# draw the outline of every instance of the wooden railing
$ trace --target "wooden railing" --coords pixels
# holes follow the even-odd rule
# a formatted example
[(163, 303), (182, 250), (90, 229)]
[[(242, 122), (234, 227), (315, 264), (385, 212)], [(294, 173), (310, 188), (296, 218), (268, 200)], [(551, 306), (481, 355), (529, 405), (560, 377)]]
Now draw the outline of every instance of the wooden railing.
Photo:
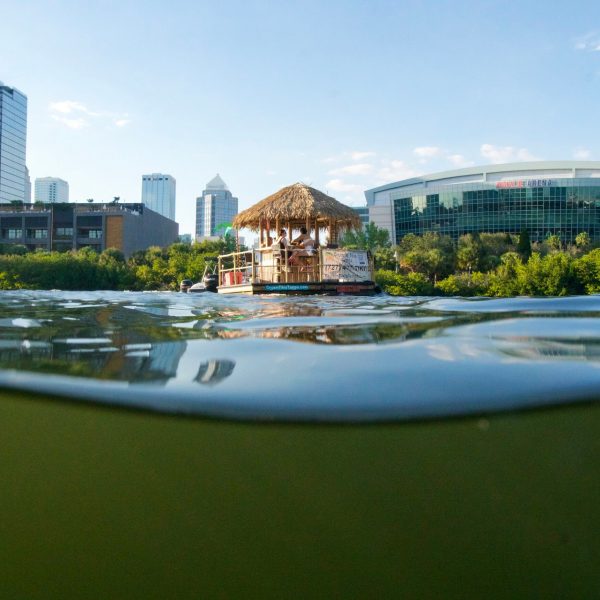
[[(219, 285), (226, 287), (236, 285), (248, 285), (254, 283), (290, 283), (307, 282), (312, 283), (344, 277), (344, 273), (335, 270), (335, 266), (330, 263), (324, 264), (323, 256), (326, 251), (321, 249), (316, 250), (311, 256), (294, 255), (294, 250), (290, 248), (284, 249), (267, 247), (224, 255), (218, 257)], [(357, 277), (362, 280), (371, 278), (373, 271), (372, 258), (369, 254), (368, 263), (363, 260), (363, 266), (356, 270)]]

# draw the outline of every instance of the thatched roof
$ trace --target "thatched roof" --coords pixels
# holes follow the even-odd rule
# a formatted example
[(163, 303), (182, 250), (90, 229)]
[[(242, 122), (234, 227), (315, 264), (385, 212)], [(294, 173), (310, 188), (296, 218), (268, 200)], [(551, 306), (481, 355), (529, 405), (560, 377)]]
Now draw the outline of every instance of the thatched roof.
[(354, 210), (316, 189), (301, 183), (296, 183), (279, 190), (236, 216), (233, 221), (233, 227), (237, 229), (246, 228), (253, 230), (257, 230), (261, 221), (274, 223), (278, 218), (282, 224), (287, 222), (303, 224), (307, 219), (323, 221), (331, 220), (343, 223), (348, 226), (361, 227), (361, 221), (359, 216)]

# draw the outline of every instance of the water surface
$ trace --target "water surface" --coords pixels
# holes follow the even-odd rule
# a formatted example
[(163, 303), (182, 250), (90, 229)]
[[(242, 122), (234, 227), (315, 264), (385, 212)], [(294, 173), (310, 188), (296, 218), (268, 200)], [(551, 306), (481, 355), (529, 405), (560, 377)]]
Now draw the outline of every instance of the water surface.
[(0, 386), (128, 407), (194, 415), (242, 419), (334, 421), (372, 421), (438, 417), (516, 409), (598, 399), (600, 387), (600, 297), (485, 299), (362, 297), (253, 297), (210, 294), (21, 291), (0, 293)]

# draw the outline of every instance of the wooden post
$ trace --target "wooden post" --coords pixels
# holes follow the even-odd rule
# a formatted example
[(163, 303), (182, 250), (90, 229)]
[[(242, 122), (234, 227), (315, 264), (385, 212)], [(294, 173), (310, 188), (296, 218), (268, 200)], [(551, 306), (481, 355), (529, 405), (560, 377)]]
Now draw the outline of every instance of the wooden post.
[(317, 246), (319, 246), (319, 226), (318, 219), (315, 219), (315, 236), (314, 238)]
[(259, 247), (262, 247), (263, 245), (263, 224), (262, 219), (259, 219)]
[(275, 237), (277, 237), (279, 236), (280, 228), (280, 218), (278, 217), (276, 217), (275, 225), (276, 231)]

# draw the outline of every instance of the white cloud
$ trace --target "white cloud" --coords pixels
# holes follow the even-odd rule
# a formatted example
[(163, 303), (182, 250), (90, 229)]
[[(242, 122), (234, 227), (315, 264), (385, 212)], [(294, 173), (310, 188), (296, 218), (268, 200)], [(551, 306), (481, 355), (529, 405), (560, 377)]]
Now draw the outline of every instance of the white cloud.
[(373, 165), (368, 163), (360, 163), (342, 167), (329, 171), (328, 174), (336, 176), (353, 175), (367, 175), (371, 174), (374, 170)]
[(265, 172), (266, 174), (267, 175), (272, 176), (277, 174), (277, 171), (270, 169)]
[(99, 117), (101, 114), (90, 110), (82, 104), (73, 100), (62, 100), (59, 102), (52, 102), (50, 105), (50, 112), (55, 112), (67, 115), (75, 113), (83, 113), (92, 117)]
[(575, 159), (581, 160), (585, 160), (589, 159), (591, 155), (591, 151), (587, 149), (583, 148), (579, 148), (574, 151), (573, 155)]
[(575, 43), (575, 49), (585, 51), (591, 52), (600, 51), (600, 34), (595, 31), (594, 32), (590, 32), (578, 38)]
[(332, 190), (338, 192), (359, 192), (363, 191), (363, 186), (347, 183), (342, 180), (343, 179), (333, 179), (327, 182), (325, 186), (328, 190)]
[[(50, 104), (49, 107), (50, 114), (53, 119), (73, 129), (80, 129), (91, 124), (90, 118), (98, 120), (109, 119), (116, 127), (123, 127), (130, 123), (130, 120), (126, 114), (117, 114), (106, 111), (95, 111), (90, 109), (80, 102), (71, 100), (62, 100)], [(61, 115), (70, 115), (68, 118)]]
[(480, 149), (482, 156), (494, 164), (498, 164), (510, 162), (535, 161), (540, 159), (525, 148), (518, 148), (511, 146), (497, 146), (490, 144), (482, 144)]
[(85, 119), (81, 117), (73, 118), (64, 117), (56, 115), (52, 115), (53, 119), (63, 124), (71, 129), (81, 129), (89, 126), (89, 122), (85, 120)]
[(391, 161), (386, 161), (385, 166), (380, 169), (377, 174), (377, 178), (380, 182), (387, 183), (413, 177), (419, 174), (413, 168), (403, 161), (399, 160), (393, 160)]
[(464, 167), (473, 166), (474, 162), (467, 159), (461, 154), (451, 154), (446, 156), (447, 160), (455, 166), (460, 168)]
[(359, 151), (355, 151), (350, 153), (350, 157), (354, 160), (356, 161), (375, 156), (375, 152), (363, 151), (364, 152)]
[(425, 146), (421, 147), (417, 147), (413, 149), (413, 154), (420, 158), (424, 159), (428, 159), (433, 158), (440, 155), (442, 151), (441, 148), (433, 146)]

